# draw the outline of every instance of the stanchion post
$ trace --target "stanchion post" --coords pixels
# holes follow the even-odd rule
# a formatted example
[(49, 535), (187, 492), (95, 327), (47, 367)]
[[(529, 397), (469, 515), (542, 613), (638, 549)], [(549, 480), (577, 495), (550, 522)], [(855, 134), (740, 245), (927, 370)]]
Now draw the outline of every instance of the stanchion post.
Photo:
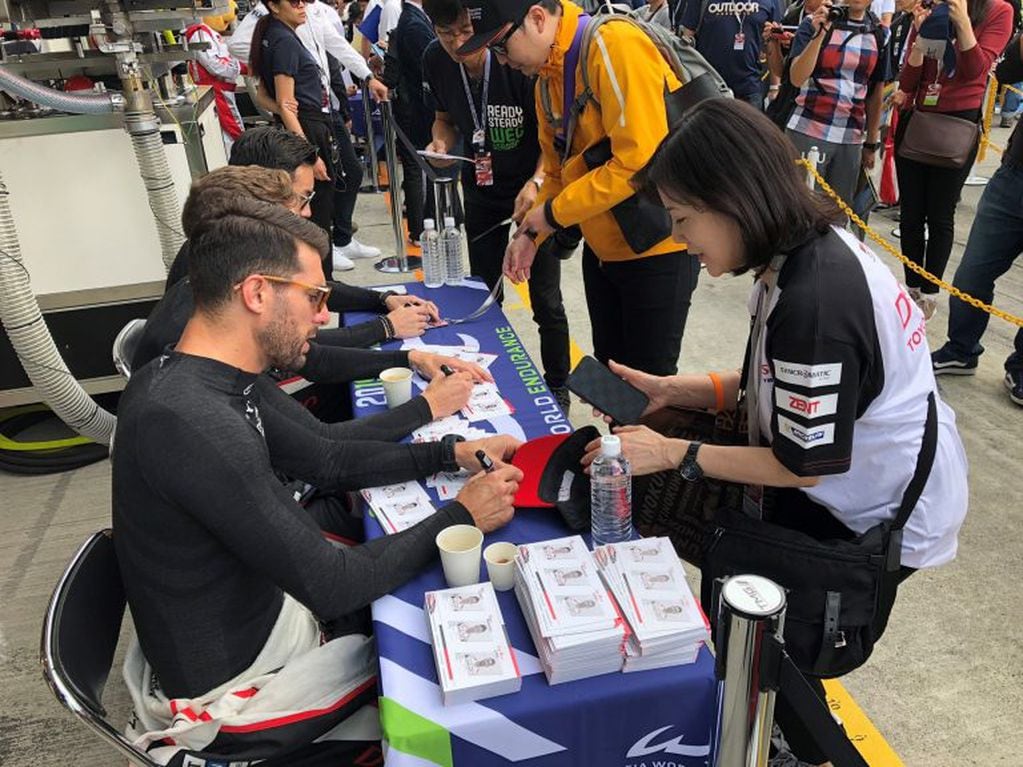
[(767, 763), (783, 646), (783, 634), (786, 600), (784, 590), (769, 579), (753, 575), (737, 575), (724, 580), (720, 585), (716, 639), (718, 690), (718, 719), (714, 767), (764, 767)]
[(367, 151), (367, 170), (369, 171), (372, 182), (373, 191), (378, 194), (380, 190), (378, 174), (378, 167), (375, 144), (374, 130), (372, 122), (372, 101), (367, 87), (363, 85), (362, 92), (362, 97), (366, 129)]
[(375, 264), (376, 270), (387, 273), (407, 273), (421, 268), (421, 259), (416, 256), (407, 256), (401, 213), (402, 201), (399, 180), (396, 142), (391, 101), (381, 101), (381, 109), (386, 161), (388, 173), (388, 192), (390, 200), (392, 229), (395, 240), (395, 249), (396, 255), (383, 258)]

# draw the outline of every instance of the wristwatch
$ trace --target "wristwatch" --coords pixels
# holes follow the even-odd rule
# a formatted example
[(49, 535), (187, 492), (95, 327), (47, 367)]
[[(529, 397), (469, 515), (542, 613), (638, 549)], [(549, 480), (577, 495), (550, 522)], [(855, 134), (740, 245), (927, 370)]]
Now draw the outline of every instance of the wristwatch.
[(387, 301), (390, 297), (400, 295), (395, 291), (391, 290), (388, 290), (380, 292), (379, 297), (380, 302), (384, 310), (387, 311), (388, 309), (387, 305)]
[(880, 146), (880, 142), (863, 142), (863, 148), (869, 151), (877, 151)]
[(457, 434), (449, 434), (442, 437), (441, 441), (442, 455), (442, 471), (452, 473), (458, 472), (461, 468), (457, 462), (455, 455), (455, 445), (460, 442), (464, 442), (466, 438)]
[(545, 180), (541, 177), (534, 177), (529, 181), (535, 185), (538, 191), (540, 191)]
[(697, 454), (703, 443), (700, 441), (691, 441), (678, 470), (683, 479), (691, 482), (699, 480), (704, 477), (704, 472), (697, 462)]

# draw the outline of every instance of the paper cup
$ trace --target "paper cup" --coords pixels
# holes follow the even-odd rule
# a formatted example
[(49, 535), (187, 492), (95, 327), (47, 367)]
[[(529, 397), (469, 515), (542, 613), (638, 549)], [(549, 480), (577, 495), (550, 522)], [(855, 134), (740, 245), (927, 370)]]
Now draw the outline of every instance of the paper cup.
[(479, 529), (471, 525), (454, 525), (440, 532), (436, 537), (436, 544), (440, 552), (445, 579), (449, 587), (457, 587), (475, 584), (480, 581), (480, 563), (483, 535)]
[(411, 400), (412, 380), (412, 370), (405, 367), (394, 367), (383, 370), (379, 376), (384, 388), (387, 405), (389, 409), (393, 409)]
[(514, 588), (515, 568), (515, 559), (518, 553), (518, 548), (515, 544), (507, 542), (498, 542), (489, 545), (485, 550), (483, 555), (487, 570), (489, 579), (495, 590), (500, 591), (506, 591)]

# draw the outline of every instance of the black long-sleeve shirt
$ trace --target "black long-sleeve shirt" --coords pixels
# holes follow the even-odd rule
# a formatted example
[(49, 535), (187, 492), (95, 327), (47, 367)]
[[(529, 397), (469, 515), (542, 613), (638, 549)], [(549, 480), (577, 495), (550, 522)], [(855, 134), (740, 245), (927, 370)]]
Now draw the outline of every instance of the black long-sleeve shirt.
[(438, 443), (410, 445), (355, 440), (389, 431), (386, 423), (326, 425), (260, 377), (210, 359), (174, 353), (134, 374), (121, 400), (113, 457), (113, 522), (115, 546), (140, 644), (169, 697), (198, 696), (235, 676), (252, 663), (270, 634), (286, 591), (326, 623), (342, 619), (408, 580), (434, 557), (436, 533), (452, 524), (473, 522), (464, 507), (453, 502), (410, 530), (347, 549), (335, 548), (323, 538), (317, 526), (274, 476), (277, 470), (327, 489), (353, 489), (421, 477), (444, 468), (442, 449)]

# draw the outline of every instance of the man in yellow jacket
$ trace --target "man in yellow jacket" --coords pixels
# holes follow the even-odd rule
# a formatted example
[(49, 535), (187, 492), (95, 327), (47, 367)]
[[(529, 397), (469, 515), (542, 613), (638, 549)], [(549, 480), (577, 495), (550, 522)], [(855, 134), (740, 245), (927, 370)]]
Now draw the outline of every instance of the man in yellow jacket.
[[(505, 254), (504, 272), (514, 283), (527, 279), (540, 242), (562, 229), (578, 225), (584, 237), (583, 275), (596, 357), (605, 363), (610, 359), (653, 374), (666, 375), (676, 371), (684, 326), (700, 266), (671, 236), (671, 222), (664, 210), (636, 196), (629, 180), (647, 163), (668, 132), (665, 97), (682, 85), (646, 34), (628, 21), (610, 20), (592, 32), (588, 47), (583, 45), (589, 18), (569, 0), (464, 0), (476, 33), (459, 51), (463, 56), (488, 46), (501, 62), (530, 75), (537, 75), (536, 102), (545, 179), (535, 207), (525, 216)], [(541, 258), (556, 257), (543, 251)]]

